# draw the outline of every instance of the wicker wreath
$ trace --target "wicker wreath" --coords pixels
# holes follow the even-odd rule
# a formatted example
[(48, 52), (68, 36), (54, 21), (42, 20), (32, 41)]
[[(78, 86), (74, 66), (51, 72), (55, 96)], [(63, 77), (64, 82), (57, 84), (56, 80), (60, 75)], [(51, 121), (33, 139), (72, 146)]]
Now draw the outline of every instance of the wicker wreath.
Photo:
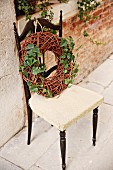
[[(50, 51), (54, 53), (56, 62), (58, 67), (54, 75), (46, 78), (43, 78), (41, 74), (37, 74), (35, 77), (32, 73), (32, 67), (29, 66), (27, 69), (28, 76), (26, 77), (22, 72), (23, 79), (27, 82), (31, 82), (33, 86), (38, 84), (39, 86), (43, 84), (43, 88), (39, 88), (37, 93), (42, 95), (46, 97), (48, 97), (48, 95), (47, 91), (48, 91), (52, 94), (52, 98), (53, 97), (60, 94), (63, 90), (67, 88), (68, 84), (65, 84), (64, 81), (66, 79), (70, 79), (71, 75), (70, 73), (73, 66), (71, 62), (69, 60), (68, 63), (69, 67), (67, 69), (67, 73), (64, 73), (64, 63), (60, 64), (61, 59), (60, 56), (62, 55), (63, 51), (64, 50), (60, 47), (61, 39), (55, 34), (53, 34), (49, 32), (39, 32), (32, 34), (24, 40), (21, 44), (21, 49), (20, 54), (21, 52), (20, 59), (20, 66), (23, 64), (25, 55), (26, 55), (26, 48), (28, 45), (29, 44), (34, 44), (34, 45), (39, 47), (41, 53), (45, 53), (46, 51)], [(45, 92), (42, 90), (44, 89), (48, 90)]]

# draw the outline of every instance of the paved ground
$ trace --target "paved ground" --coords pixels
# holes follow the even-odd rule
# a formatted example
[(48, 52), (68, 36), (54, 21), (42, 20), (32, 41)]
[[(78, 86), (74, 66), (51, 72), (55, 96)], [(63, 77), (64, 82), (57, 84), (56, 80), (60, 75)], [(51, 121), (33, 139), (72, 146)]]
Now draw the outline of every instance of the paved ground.
[[(82, 86), (100, 93), (104, 95), (105, 100), (103, 105), (100, 108), (99, 115), (99, 119), (97, 140), (97, 144), (94, 148), (91, 141), (92, 135), (92, 113), (90, 113), (81, 119), (67, 130), (67, 170), (113, 170), (113, 110), (113, 54), (112, 56), (108, 59), (85, 79), (83, 83), (79, 84)], [(46, 122), (37, 117), (33, 124), (33, 128), (32, 139), (31, 145), (26, 145), (27, 133), (27, 129), (25, 128), (8, 142), (5, 146), (1, 148), (0, 153), (0, 170), (61, 170), (60, 150), (59, 143), (59, 132), (53, 127), (52, 127)]]

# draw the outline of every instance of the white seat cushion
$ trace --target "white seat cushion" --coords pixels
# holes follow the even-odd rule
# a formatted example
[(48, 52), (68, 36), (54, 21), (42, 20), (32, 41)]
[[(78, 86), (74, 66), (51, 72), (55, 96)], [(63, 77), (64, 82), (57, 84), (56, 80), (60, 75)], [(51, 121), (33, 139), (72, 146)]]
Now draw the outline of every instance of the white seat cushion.
[(53, 98), (46, 98), (42, 96), (37, 94), (33, 94), (29, 101), (29, 104), (31, 108), (36, 114), (44, 119), (48, 122), (53, 125), (61, 131), (63, 131), (68, 127), (82, 116), (87, 113), (91, 111), (100, 105), (103, 101), (103, 96), (100, 95), (94, 92), (78, 86), (74, 85), (72, 87), (67, 89), (60, 94), (60, 95)]

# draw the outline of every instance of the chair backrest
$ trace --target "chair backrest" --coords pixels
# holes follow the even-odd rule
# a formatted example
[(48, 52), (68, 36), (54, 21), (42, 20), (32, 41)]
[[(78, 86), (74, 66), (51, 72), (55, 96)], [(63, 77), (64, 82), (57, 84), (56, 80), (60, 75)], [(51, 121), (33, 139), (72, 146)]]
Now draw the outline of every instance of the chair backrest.
[[(33, 20), (28, 21), (25, 26), (23, 31), (19, 37), (17, 30), (15, 21), (13, 24), (14, 26), (14, 31), (15, 35), (16, 43), (18, 51), (21, 50), (20, 42), (23, 40), (24, 40), (24, 39), (30, 30), (33, 34), (35, 31), (35, 27), (34, 23), (35, 19), (31, 19)], [(59, 25), (55, 25), (50, 22), (46, 19), (40, 18), (38, 18), (38, 22), (41, 24), (39, 25), (40, 24), (37, 24), (36, 32), (37, 32), (41, 31), (41, 27), (39, 26), (41, 25), (43, 27), (45, 27), (56, 30), (59, 30), (59, 37), (62, 37), (62, 11), (60, 11), (60, 16)]]
[[(50, 22), (46, 19), (41, 18), (37, 18), (38, 22), (37, 26), (36, 24), (36, 29), (34, 23), (35, 19), (33, 19), (27, 22), (27, 24), (25, 26), (23, 31), (19, 37), (16, 26), (16, 23), (12, 23), (14, 24), (14, 30), (16, 42), (17, 47), (18, 51), (18, 53), (21, 49), (20, 41), (21, 42), (26, 37), (29, 32), (35, 33), (35, 31), (37, 32), (41, 31), (41, 26), (44, 27), (56, 30), (59, 30), (59, 37), (62, 37), (62, 11), (60, 11), (60, 14), (59, 25), (55, 25)], [(55, 65), (46, 72), (45, 71), (44, 76), (45, 78), (49, 76), (53, 71), (57, 69), (57, 65)], [(42, 63), (45, 64), (45, 58), (43, 53), (43, 59)]]
[[(17, 27), (16, 29), (16, 24), (15, 22), (13, 23), (14, 27), (14, 31), (16, 43), (18, 51), (18, 53), (21, 49), (21, 47), (20, 43), (23, 39), (24, 41), (24, 39), (30, 30), (33, 33), (35, 33), (35, 29), (38, 33), (38, 31), (42, 31), (41, 30), (40, 24), (39, 26), (38, 24), (36, 30), (34, 24), (34, 19), (31, 20), (27, 22), (29, 23), (26, 24), (24, 29), (20, 36), (18, 34)], [(55, 25), (51, 23), (46, 19), (38, 18), (38, 22), (42, 25), (42, 27), (46, 26), (45, 27), (56, 30), (59, 30), (59, 37), (62, 37), (62, 11), (60, 11), (60, 14), (59, 25)], [(27, 105), (27, 109), (29, 113), (30, 107), (29, 109), (28, 101), (31, 96), (29, 88), (26, 82), (24, 81), (26, 80), (23, 80), (25, 92), (26, 101)], [(45, 77), (49, 76), (53, 71), (57, 69), (57, 65), (54, 66), (48, 70), (45, 74)], [(43, 56), (43, 61), (44, 59), (44, 54)], [(20, 53), (19, 53), (19, 55), (22, 55)], [(18, 56), (20, 57), (22, 56), (20, 56)], [(43, 62), (44, 64), (44, 61)]]

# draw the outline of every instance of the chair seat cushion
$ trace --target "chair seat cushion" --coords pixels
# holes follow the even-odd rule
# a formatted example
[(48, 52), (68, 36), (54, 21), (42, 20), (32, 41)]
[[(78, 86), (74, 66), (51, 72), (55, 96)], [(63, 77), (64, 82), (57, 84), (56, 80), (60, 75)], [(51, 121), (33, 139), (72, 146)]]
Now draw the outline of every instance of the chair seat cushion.
[(31, 108), (37, 115), (41, 117), (48, 122), (53, 125), (61, 131), (63, 131), (73, 123), (79, 119), (79, 118), (88, 113), (100, 105), (103, 101), (103, 96), (102, 96), (97, 93), (81, 87), (79, 86), (73, 85), (72, 87), (67, 89), (63, 91), (60, 95), (53, 98), (46, 98), (42, 96), (37, 94), (33, 94), (29, 101), (29, 104)]

